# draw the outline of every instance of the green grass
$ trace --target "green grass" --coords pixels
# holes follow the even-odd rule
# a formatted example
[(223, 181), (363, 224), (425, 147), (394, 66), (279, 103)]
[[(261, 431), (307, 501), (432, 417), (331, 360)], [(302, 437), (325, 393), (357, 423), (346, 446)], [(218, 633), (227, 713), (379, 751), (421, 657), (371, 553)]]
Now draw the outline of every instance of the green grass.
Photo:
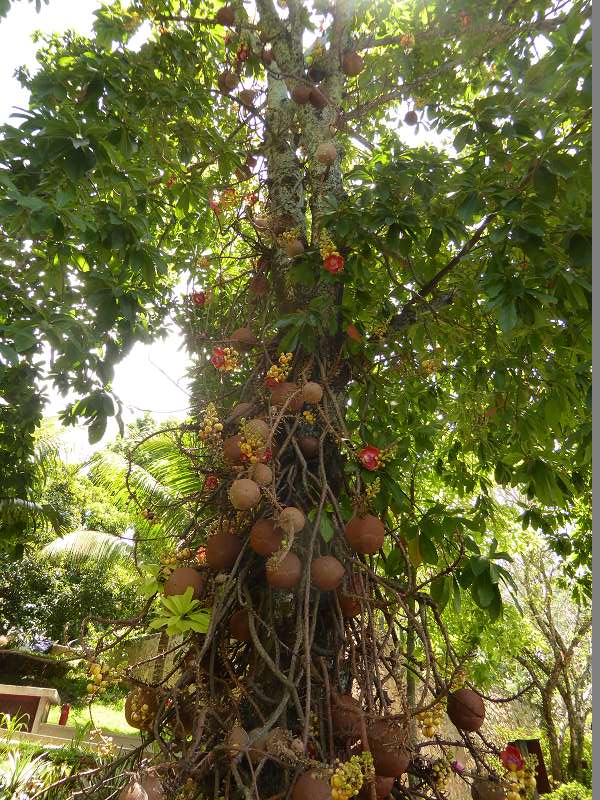
[[(96, 702), (92, 704), (92, 718), (96, 727), (114, 733), (130, 735), (137, 735), (139, 732), (127, 724), (124, 715), (124, 698), (112, 699), (106, 703)], [(72, 727), (77, 724), (84, 725), (90, 721), (90, 713), (87, 706), (71, 707), (67, 724)], [(60, 707), (52, 706), (47, 723), (58, 724), (60, 713)]]

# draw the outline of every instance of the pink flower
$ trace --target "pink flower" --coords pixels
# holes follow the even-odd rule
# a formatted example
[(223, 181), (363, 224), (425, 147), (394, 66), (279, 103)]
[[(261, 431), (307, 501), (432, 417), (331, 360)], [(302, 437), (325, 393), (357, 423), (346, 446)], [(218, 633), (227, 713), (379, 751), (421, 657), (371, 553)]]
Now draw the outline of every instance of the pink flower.
[(511, 772), (516, 772), (524, 768), (525, 763), (518, 748), (513, 745), (507, 745), (500, 755), (500, 758), (505, 769)]
[(332, 274), (336, 274), (343, 271), (345, 262), (343, 256), (339, 253), (333, 251), (323, 262), (323, 267)]
[(380, 449), (370, 444), (358, 452), (358, 457), (363, 467), (368, 470), (371, 471), (377, 470), (380, 466)]
[(219, 370), (223, 368), (225, 364), (225, 356), (223, 348), (215, 348), (213, 354), (211, 358), (211, 363)]
[(462, 774), (465, 769), (465, 767), (460, 761), (456, 760), (451, 763), (451, 766), (452, 770), (458, 774)]
[(207, 475), (204, 481), (203, 489), (207, 491), (211, 491), (216, 489), (219, 484), (219, 479), (214, 475)]
[(206, 293), (203, 291), (197, 291), (192, 293), (191, 298), (194, 305), (201, 307), (205, 305), (206, 301)]
[(197, 550), (196, 557), (197, 561), (202, 562), (204, 562), (206, 558), (206, 547), (201, 547)]

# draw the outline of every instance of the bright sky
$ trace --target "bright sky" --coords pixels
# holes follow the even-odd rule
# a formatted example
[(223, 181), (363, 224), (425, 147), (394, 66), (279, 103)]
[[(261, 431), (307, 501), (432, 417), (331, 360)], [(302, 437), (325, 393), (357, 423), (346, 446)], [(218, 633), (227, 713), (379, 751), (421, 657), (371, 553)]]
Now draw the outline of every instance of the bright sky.
[[(186, 416), (187, 402), (186, 382), (184, 374), (189, 362), (184, 349), (179, 350), (181, 342), (174, 329), (166, 339), (146, 346), (138, 344), (116, 368), (113, 389), (125, 405), (125, 421), (131, 421), (144, 410), (152, 411), (158, 420), (171, 416), (182, 417)], [(27, 96), (14, 77), (15, 70), (23, 64), (35, 69), (36, 46), (30, 39), (35, 29), (47, 32), (62, 32), (69, 28), (83, 34), (91, 32), (94, 19), (93, 12), (101, 4), (96, 0), (51, 0), (50, 6), (43, 5), (40, 14), (35, 13), (35, 4), (22, 0), (13, 4), (7, 17), (0, 22), (0, 123), (7, 121), (15, 106), (27, 106)], [(69, 428), (64, 435), (73, 459), (79, 460), (93, 451), (87, 443), (87, 434), (84, 428), (76, 429)], [(53, 417), (65, 404), (65, 400), (50, 387), (47, 391), (51, 400), (46, 413)], [(104, 443), (116, 432), (116, 423), (108, 428)]]

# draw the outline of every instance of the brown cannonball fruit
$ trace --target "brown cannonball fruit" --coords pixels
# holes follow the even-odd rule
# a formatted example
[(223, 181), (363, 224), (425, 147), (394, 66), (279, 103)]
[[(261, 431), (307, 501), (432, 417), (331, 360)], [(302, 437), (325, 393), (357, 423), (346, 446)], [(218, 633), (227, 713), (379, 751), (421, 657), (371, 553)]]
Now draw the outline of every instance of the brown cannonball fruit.
[(255, 275), (251, 280), (248, 287), (250, 293), (254, 294), (256, 296), (263, 296), (268, 293), (270, 287), (268, 279), (262, 275)]
[(317, 404), (322, 400), (323, 394), (323, 389), (321, 385), (315, 382), (311, 381), (305, 384), (302, 388), (302, 396), (305, 403), (313, 405)]
[[(375, 787), (377, 800), (386, 800), (389, 796), (395, 782), (395, 778), (389, 777), (375, 776)], [(360, 792), (357, 796), (357, 800), (371, 800), (371, 782), (364, 784)]]
[(306, 520), (304, 513), (299, 508), (289, 506), (283, 509), (279, 515), (278, 520), (278, 525), (285, 533), (300, 533), (304, 527)]
[(317, 457), (319, 454), (319, 440), (313, 436), (303, 436), (298, 438), (297, 442), (300, 449), (305, 458), (310, 459)]
[(292, 99), (299, 105), (304, 105), (308, 103), (310, 98), (311, 86), (303, 83), (299, 83), (292, 89), (291, 94)]
[(220, 24), (226, 26), (233, 26), (235, 22), (235, 10), (233, 6), (229, 5), (223, 5), (217, 12), (215, 16), (215, 20)]
[(292, 552), (288, 552), (283, 559), (275, 563), (268, 562), (266, 570), (266, 578), (271, 587), (282, 589), (291, 589), (299, 582), (302, 571), (301, 563), (298, 557)]
[(322, 91), (317, 87), (312, 87), (310, 91), (309, 100), (310, 104), (316, 109), (321, 110), (326, 107), (328, 103), (327, 99)]
[(287, 406), (287, 410), (292, 413), (299, 411), (303, 404), (303, 400), (302, 395), (296, 384), (289, 382), (282, 382), (271, 388), (271, 404), (277, 406), (282, 406), (291, 398)]
[(307, 71), (307, 75), (309, 79), (315, 83), (320, 83), (326, 77), (326, 73), (322, 66), (313, 63), (309, 67)]
[(357, 516), (353, 518), (346, 526), (346, 537), (351, 547), (357, 552), (364, 554), (372, 554), (376, 552), (380, 549), (384, 542), (385, 530), (384, 524), (377, 518), (372, 515), (368, 514), (363, 517)]
[(402, 725), (390, 719), (380, 718), (369, 723), (367, 731), (375, 768), (376, 774), (385, 777), (398, 777), (407, 771), (410, 761), (410, 753), (405, 749), (406, 732)]
[(232, 413), (232, 417), (236, 418), (247, 417), (254, 407), (252, 403), (243, 402), (238, 404), (233, 408)]
[(247, 478), (235, 480), (229, 490), (229, 498), (234, 508), (238, 510), (248, 510), (256, 506), (260, 501), (261, 497), (260, 488), (256, 482)]
[(135, 780), (131, 780), (128, 786), (124, 787), (119, 794), (118, 800), (148, 800), (148, 795), (147, 793), (139, 781)]
[(234, 348), (240, 352), (246, 352), (254, 347), (258, 344), (258, 340), (252, 331), (247, 327), (242, 327), (237, 329), (231, 334), (231, 338)]
[(411, 110), (406, 113), (404, 118), (404, 122), (409, 125), (413, 126), (417, 125), (418, 121), (418, 115), (416, 111)]
[[(253, 106), (256, 96), (256, 92), (248, 89), (244, 89), (240, 91), (238, 96), (242, 104), (249, 107)], [(251, 165), (247, 164), (245, 166), (251, 169)]]
[(331, 711), (333, 730), (335, 736), (350, 743), (357, 742), (361, 735), (361, 725), (360, 721), (363, 713), (360, 702), (350, 695), (335, 695), (331, 707)]
[(311, 581), (315, 587), (321, 591), (331, 591), (335, 589), (342, 583), (345, 572), (344, 567), (338, 559), (330, 555), (325, 555), (312, 560), (311, 565)]
[(358, 616), (362, 610), (361, 602), (356, 598), (348, 595), (342, 592), (338, 591), (337, 596), (343, 618), (349, 619)]
[(364, 65), (362, 57), (355, 51), (348, 50), (343, 53), (342, 60), (342, 70), (345, 75), (352, 77), (357, 76), (362, 70)]
[(305, 250), (304, 245), (300, 239), (291, 239), (293, 240), (286, 241), (285, 248), (288, 257), (293, 258), (297, 257), (303, 254)]
[(261, 60), (266, 67), (270, 66), (274, 59), (273, 51), (271, 47), (267, 45), (268, 46), (264, 46), (261, 52)]
[(277, 552), (281, 546), (283, 538), (283, 532), (276, 527), (273, 519), (262, 518), (256, 521), (252, 527), (250, 532), (249, 545), (258, 554), (264, 556), (270, 556)]
[(164, 596), (182, 595), (190, 586), (193, 590), (193, 599), (199, 599), (203, 596), (206, 585), (206, 581), (205, 576), (193, 568), (183, 566), (175, 569), (169, 576), (164, 585)]
[(254, 418), (245, 423), (244, 429), (244, 433), (249, 436), (261, 439), (263, 443), (267, 441), (270, 434), (270, 429), (268, 424), (262, 419), (258, 418)]
[(460, 730), (471, 732), (477, 731), (482, 725), (485, 719), (485, 707), (484, 702), (480, 695), (475, 691), (465, 687), (449, 694), (447, 702), (447, 714), (453, 724)]
[(318, 770), (312, 769), (300, 775), (294, 785), (291, 796), (292, 800), (331, 800), (332, 796), (329, 780), (327, 774)]
[(242, 540), (236, 535), (225, 531), (211, 535), (207, 540), (206, 547), (206, 563), (211, 569), (219, 571), (229, 569), (233, 567), (242, 549)]
[(273, 475), (272, 469), (267, 464), (257, 463), (253, 467), (251, 471), (251, 478), (262, 487), (272, 483)]
[(238, 434), (225, 439), (223, 443), (223, 455), (225, 462), (231, 465), (241, 465), (243, 462), (243, 455), (240, 446), (241, 438)]
[(244, 609), (238, 609), (230, 617), (228, 625), (230, 636), (238, 641), (247, 642), (251, 641), (250, 628), (249, 629), (248, 612)]
[(228, 93), (234, 89), (239, 83), (239, 77), (233, 70), (226, 70), (218, 76), (217, 82), (219, 88), (222, 93)]
[(323, 164), (328, 166), (334, 163), (337, 157), (337, 150), (334, 144), (330, 142), (324, 142), (318, 146), (315, 152), (315, 156), (316, 160)]
[(486, 778), (476, 777), (471, 787), (471, 793), (473, 800), (506, 800), (507, 792), (505, 786), (498, 781), (494, 781)]

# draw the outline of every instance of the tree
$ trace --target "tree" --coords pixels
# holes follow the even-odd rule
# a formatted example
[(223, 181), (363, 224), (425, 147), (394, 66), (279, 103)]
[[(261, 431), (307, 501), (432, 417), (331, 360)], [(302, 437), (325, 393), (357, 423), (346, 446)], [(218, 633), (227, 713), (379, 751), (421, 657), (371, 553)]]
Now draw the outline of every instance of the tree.
[[(569, 524), (580, 532), (571, 575), (588, 589), (590, 426), (590, 5), (545, 2), (473, 3), (272, 1), (211, 7), (204, 3), (149, 0), (99, 9), (93, 41), (74, 36), (47, 41), (36, 76), (21, 75), (33, 98), (20, 128), (4, 128), (0, 180), (6, 188), (1, 255), (16, 275), (0, 292), (7, 390), (33, 370), (42, 335), (54, 349), (53, 380), (83, 396), (64, 411), (66, 423), (85, 416), (95, 440), (119, 405), (111, 390), (112, 366), (136, 339), (159, 334), (167, 311), (175, 312), (195, 361), (191, 420), (137, 447), (148, 460), (138, 465), (133, 451), (125, 455), (125, 491), (158, 537), (175, 534), (179, 553), (155, 568), (143, 586), (162, 605), (159, 616), (134, 621), (185, 632), (177, 682), (136, 687), (130, 702), (149, 713), (135, 718), (160, 745), (165, 785), (211, 796), (280, 797), (295, 782), (294, 800), (330, 790), (304, 773), (350, 756), (348, 737), (372, 754), (380, 778), (412, 774), (395, 795), (439, 794), (446, 768), (420, 756), (415, 721), (451, 694), (468, 655), (444, 636), (443, 609), (467, 593), (492, 620), (500, 619), (509, 558), (492, 535), (498, 486), (512, 486), (523, 494), (522, 526), (540, 528), (556, 549), (565, 551)], [(465, 733), (461, 736), (483, 773), (494, 772), (489, 749)], [(436, 146), (407, 146), (403, 132), (414, 127), (437, 135)], [(370, 760), (357, 752), (346, 770), (359, 787)], [(331, 796), (347, 797), (348, 774), (334, 773)], [(146, 21), (152, 32), (138, 50), (128, 43)], [(170, 294), (180, 275), (190, 282), (184, 301)], [(109, 775), (97, 781), (96, 792), (114, 792)], [(445, 644), (440, 654), (430, 647), (434, 628)], [(8, 484), (16, 494), (26, 482), (26, 459), (21, 478)], [(265, 759), (255, 771), (247, 742)], [(248, 534), (260, 518), (263, 544)], [(376, 789), (366, 783), (362, 795), (374, 800)], [(200, 576), (181, 578), (182, 564)], [(103, 658), (103, 642), (89, 658)]]
[[(574, 605), (567, 591), (558, 586), (559, 567), (548, 553), (540, 549), (531, 551), (524, 561), (520, 580), (522, 584), (530, 619), (537, 633), (539, 643), (523, 649), (518, 659), (530, 675), (539, 693), (540, 713), (549, 742), (553, 778), (559, 781), (571, 780), (584, 783), (584, 757), (586, 728), (591, 712), (591, 634), (592, 620), (590, 607)], [(565, 771), (562, 761), (562, 751), (568, 739), (568, 762)], [(565, 719), (564, 726), (559, 723)]]

